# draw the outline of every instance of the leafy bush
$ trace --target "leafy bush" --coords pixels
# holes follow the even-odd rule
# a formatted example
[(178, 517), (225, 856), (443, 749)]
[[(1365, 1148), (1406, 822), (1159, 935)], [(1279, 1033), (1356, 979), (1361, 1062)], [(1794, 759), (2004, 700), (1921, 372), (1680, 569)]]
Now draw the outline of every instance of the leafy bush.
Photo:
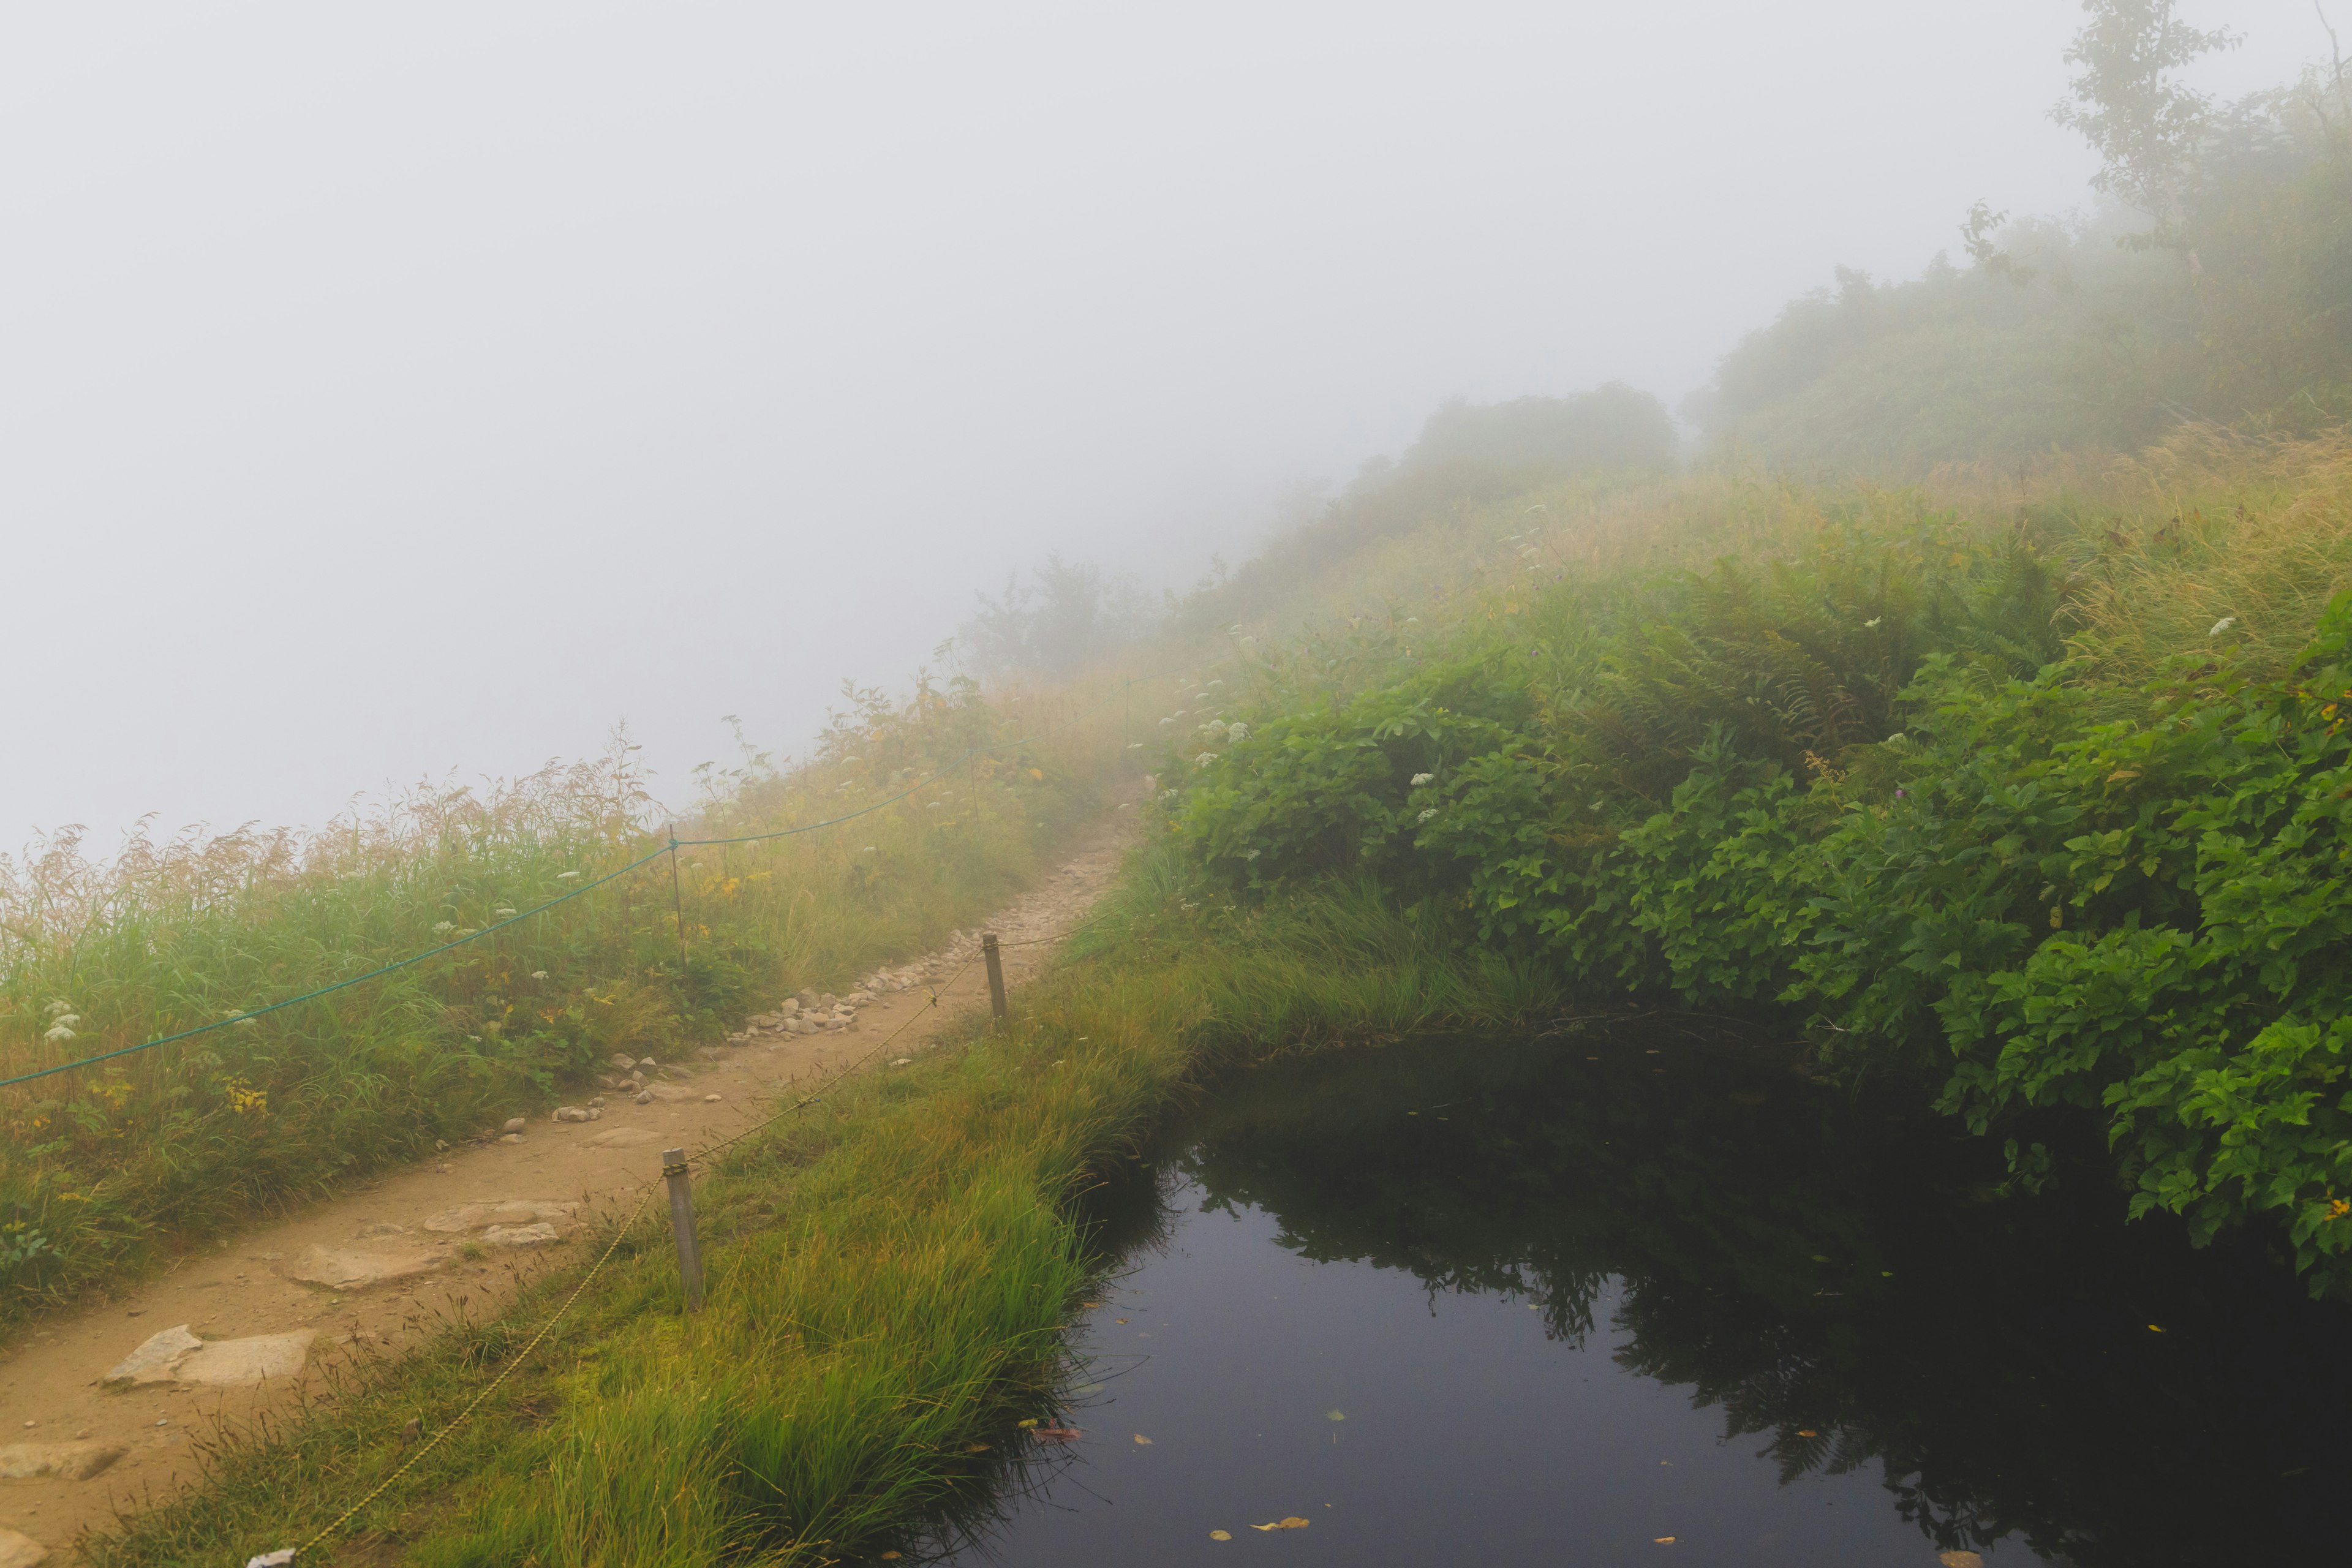
[(2006, 1138), (2018, 1179), (2031, 1184), (2048, 1162), (2032, 1136), (2053, 1112), (2100, 1117), (2134, 1209), (2179, 1212), (2200, 1239), (2255, 1219), (2280, 1224), (2317, 1289), (2352, 1289), (2352, 594), (2338, 593), (2284, 674), (2223, 621), (2151, 682), (2117, 686), (2113, 664), (2061, 638), (2094, 580), (2024, 532), (1986, 535), (1932, 514), (1906, 526), (1817, 529), (1757, 563), (1505, 585), (1430, 639), (1375, 626), (1267, 660), (1252, 692), (1195, 731), (1166, 810), (1203, 868), (1242, 892), (1366, 873), (1463, 942), (1553, 965), (1586, 998), (1670, 998), (1689, 1008), (1778, 1010), (1809, 1026), (1822, 1071), (1901, 1075), (1977, 1132)]

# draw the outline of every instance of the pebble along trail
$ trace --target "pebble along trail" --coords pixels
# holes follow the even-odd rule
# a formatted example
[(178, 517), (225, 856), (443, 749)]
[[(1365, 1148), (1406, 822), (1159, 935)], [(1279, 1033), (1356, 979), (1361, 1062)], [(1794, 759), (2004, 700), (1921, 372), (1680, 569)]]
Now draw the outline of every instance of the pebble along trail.
[[(702, 1148), (751, 1126), (798, 1084), (849, 1065), (940, 993), (940, 1007), (901, 1036), (909, 1058), (988, 1001), (977, 927), (918, 959), (876, 970), (843, 995), (804, 992), (682, 1061), (614, 1058), (588, 1098), (484, 1131), (473, 1140), (212, 1247), (199, 1249), (108, 1302), (23, 1326), (0, 1352), (0, 1568), (58, 1563), (78, 1533), (168, 1496), (195, 1475), (193, 1440), (222, 1422), (236, 1427), (293, 1405), (340, 1363), (395, 1354), (455, 1314), (491, 1314), (536, 1272), (571, 1259), (586, 1222), (635, 1198), (667, 1147)], [(1071, 858), (993, 917), (1009, 982), (1034, 972), (1113, 881), (1135, 816), (1124, 807), (1081, 834)]]

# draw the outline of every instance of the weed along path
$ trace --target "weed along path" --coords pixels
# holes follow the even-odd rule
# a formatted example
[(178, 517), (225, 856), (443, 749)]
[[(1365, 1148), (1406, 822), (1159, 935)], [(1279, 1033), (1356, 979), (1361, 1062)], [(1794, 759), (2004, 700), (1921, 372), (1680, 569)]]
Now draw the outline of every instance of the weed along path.
[[(79, 1531), (163, 1499), (194, 1477), (207, 1432), (278, 1415), (332, 1390), (338, 1368), (399, 1353), (446, 1320), (492, 1313), (534, 1274), (572, 1260), (599, 1215), (632, 1204), (658, 1175), (661, 1149), (707, 1147), (773, 1113), (781, 1098), (859, 1063), (898, 1032), (877, 1071), (915, 1054), (959, 1016), (989, 1004), (978, 930), (907, 963), (883, 966), (841, 998), (805, 993), (682, 1062), (614, 1061), (601, 1092), (562, 1110), (589, 1120), (553, 1120), (548, 1109), (421, 1163), (184, 1259), (105, 1306), (26, 1326), (0, 1356), (0, 1563), (17, 1568), (44, 1545), (58, 1556)], [(1113, 881), (1134, 817), (1122, 810), (1097, 822), (1077, 839), (1071, 858), (993, 918), (1009, 984), (1034, 972)]]

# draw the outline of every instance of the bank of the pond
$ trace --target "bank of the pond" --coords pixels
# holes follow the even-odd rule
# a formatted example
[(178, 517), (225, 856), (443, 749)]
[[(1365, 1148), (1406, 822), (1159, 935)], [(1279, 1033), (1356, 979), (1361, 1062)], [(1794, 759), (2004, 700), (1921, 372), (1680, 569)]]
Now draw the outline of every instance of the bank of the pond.
[[(978, 1028), (906, 1068), (845, 1080), (816, 1104), (729, 1152), (698, 1190), (711, 1297), (698, 1319), (684, 1320), (666, 1231), (648, 1222), (631, 1230), (563, 1326), (479, 1411), (304, 1561), (405, 1562), (425, 1564), (817, 1563), (878, 1552), (889, 1531), (977, 1485), (987, 1456), (971, 1450), (1048, 1382), (1088, 1266), (1070, 1199), (1136, 1150), (1154, 1122), (1207, 1068), (1248, 1054), (1453, 1025), (1508, 1027), (1556, 1009), (1557, 986), (1531, 970), (1465, 957), (1431, 941), (1370, 891), (1336, 888), (1253, 911), (1200, 901), (1166, 850), (1145, 854), (1056, 976), (1024, 995), (1009, 1030)], [(553, 1278), (494, 1322), (454, 1326), (420, 1356), (350, 1388), (296, 1427), (224, 1443), (210, 1484), (87, 1545), (105, 1567), (233, 1558), (305, 1542), (409, 1458), (414, 1432), (433, 1433), (481, 1388), (577, 1281)]]

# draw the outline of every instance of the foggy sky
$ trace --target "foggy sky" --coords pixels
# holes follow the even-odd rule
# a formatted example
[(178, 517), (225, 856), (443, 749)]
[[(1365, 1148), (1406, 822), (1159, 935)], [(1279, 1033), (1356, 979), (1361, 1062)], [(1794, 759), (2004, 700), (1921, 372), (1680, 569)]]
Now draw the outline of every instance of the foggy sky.
[[(1055, 549), (1181, 586), (1218, 550), (1244, 552), (1288, 484), (1344, 479), (1366, 455), (1400, 448), (1438, 400), (1569, 392), (1620, 377), (1676, 402), (1745, 331), (1840, 264), (1916, 274), (1979, 196), (2021, 214), (2083, 205), (2091, 154), (2047, 118), (2079, 12), (2061, 0), (1322, 5), (15, 6), (0, 25), (0, 515), (8, 585), (0, 846), (79, 821), (102, 851), (142, 812), (163, 822), (322, 821), (353, 795), (453, 768), (468, 779), (593, 751), (625, 718), (677, 800), (692, 763), (725, 752), (724, 713), (785, 750), (806, 739), (843, 676), (896, 685), (1003, 575)], [(2188, 0), (2184, 13), (2253, 35), (2200, 80), (2228, 94), (2271, 84), (2326, 47), (2306, 0)]]

